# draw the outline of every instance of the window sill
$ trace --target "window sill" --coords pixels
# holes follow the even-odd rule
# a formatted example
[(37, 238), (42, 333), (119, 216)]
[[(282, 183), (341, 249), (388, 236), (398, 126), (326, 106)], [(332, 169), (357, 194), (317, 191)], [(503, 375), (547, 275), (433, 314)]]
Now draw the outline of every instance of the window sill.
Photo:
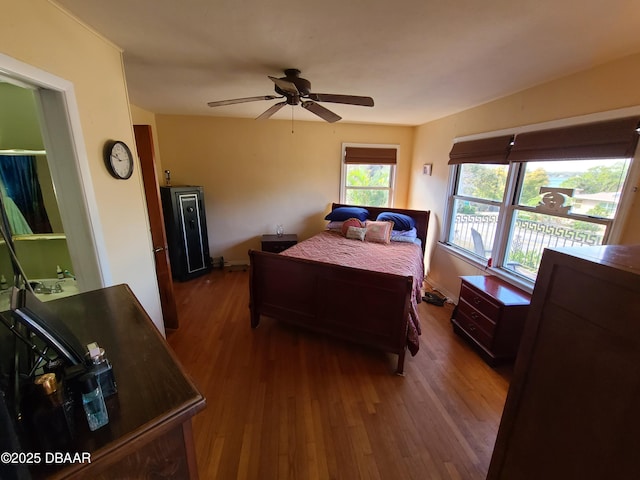
[(471, 255), (456, 247), (442, 242), (438, 242), (438, 246), (452, 255), (481, 270), (483, 270), (488, 274), (496, 276), (528, 293), (532, 293), (535, 283), (534, 281), (520, 277), (522, 276), (511, 273), (508, 269), (500, 267), (487, 267), (486, 258), (484, 262), (478, 257)]

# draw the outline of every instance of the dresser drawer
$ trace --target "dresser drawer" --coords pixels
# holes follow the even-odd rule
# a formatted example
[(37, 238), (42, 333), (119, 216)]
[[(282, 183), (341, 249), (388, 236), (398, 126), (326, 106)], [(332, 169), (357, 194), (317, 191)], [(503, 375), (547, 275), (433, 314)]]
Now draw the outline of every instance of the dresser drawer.
[(472, 337), (489, 350), (492, 346), (493, 336), (485, 331), (481, 326), (469, 317), (462, 311), (459, 308), (454, 321)]
[(492, 319), (496, 319), (500, 314), (500, 306), (494, 303), (484, 294), (471, 287), (463, 282), (461, 288), (460, 299), (465, 301), (475, 309), (486, 316)]
[(488, 317), (479, 312), (479, 310), (470, 305), (464, 298), (461, 298), (458, 307), (459, 314), (463, 314), (489, 335), (493, 334), (495, 327), (495, 320)]

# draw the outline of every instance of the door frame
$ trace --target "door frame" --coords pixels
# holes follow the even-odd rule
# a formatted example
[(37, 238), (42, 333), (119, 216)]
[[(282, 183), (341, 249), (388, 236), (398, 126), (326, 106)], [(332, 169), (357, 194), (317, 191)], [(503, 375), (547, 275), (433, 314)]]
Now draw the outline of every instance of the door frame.
[(154, 256), (155, 268), (165, 329), (179, 329), (179, 317), (174, 294), (172, 274), (168, 249), (164, 219), (157, 174), (154, 142), (152, 126), (147, 124), (134, 124), (133, 126), (145, 196)]
[(94, 290), (111, 284), (111, 275), (103, 233), (99, 219), (98, 211), (74, 88), (71, 82), (13, 58), (0, 52), (0, 77), (4, 80), (34, 91), (42, 135), (52, 179), (55, 189), (70, 256), (74, 267), (80, 291)]

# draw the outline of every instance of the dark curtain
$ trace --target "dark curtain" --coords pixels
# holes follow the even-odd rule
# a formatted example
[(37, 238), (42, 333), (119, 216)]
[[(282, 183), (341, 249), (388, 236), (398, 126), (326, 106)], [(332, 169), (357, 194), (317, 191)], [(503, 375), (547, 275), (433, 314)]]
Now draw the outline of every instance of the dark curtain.
[(514, 135), (505, 135), (507, 136), (493, 137), (467, 141), (456, 142), (450, 151), (448, 164), (452, 165), (468, 163), (485, 164), (509, 164), (508, 156), (514, 139)]
[(0, 155), (0, 178), (5, 188), (7, 196), (11, 198), (19, 209), (34, 233), (51, 233), (52, 229), (45, 209), (37, 173), (36, 160), (35, 156), (29, 155), (18, 156)]
[(639, 116), (630, 117), (578, 125), (523, 133), (517, 135), (513, 146), (508, 157), (510, 161), (524, 162), (575, 159), (592, 159), (633, 158), (638, 141)]

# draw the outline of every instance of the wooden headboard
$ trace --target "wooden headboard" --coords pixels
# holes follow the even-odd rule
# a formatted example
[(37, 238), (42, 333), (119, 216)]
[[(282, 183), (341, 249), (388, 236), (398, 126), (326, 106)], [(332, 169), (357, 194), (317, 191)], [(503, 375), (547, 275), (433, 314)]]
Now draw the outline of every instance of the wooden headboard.
[(332, 203), (331, 211), (339, 207), (359, 207), (367, 209), (369, 212), (369, 219), (374, 221), (381, 212), (391, 212), (404, 214), (413, 218), (416, 223), (417, 236), (421, 239), (423, 255), (425, 251), (426, 241), (430, 211), (404, 209), (385, 207), (375, 207), (369, 206), (351, 205)]

